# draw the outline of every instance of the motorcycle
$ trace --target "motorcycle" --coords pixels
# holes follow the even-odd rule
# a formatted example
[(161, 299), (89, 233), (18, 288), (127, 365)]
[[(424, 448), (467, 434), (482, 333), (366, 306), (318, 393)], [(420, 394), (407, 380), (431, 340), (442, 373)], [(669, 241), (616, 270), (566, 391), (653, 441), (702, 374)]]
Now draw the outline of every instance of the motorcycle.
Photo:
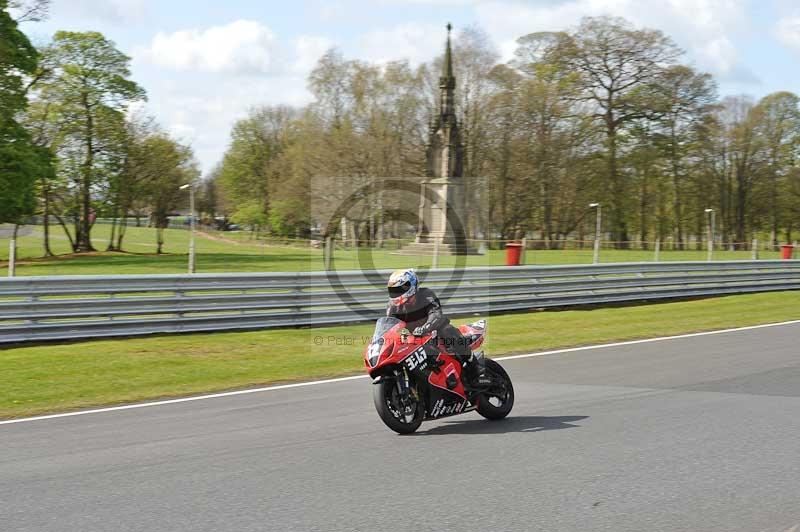
[(490, 378), (491, 384), (476, 388), (461, 381), (464, 368), (458, 358), (451, 354), (437, 337), (435, 331), (425, 336), (417, 337), (410, 335), (405, 322), (393, 317), (384, 317), (377, 321), (373, 336), (364, 353), (364, 362), (368, 373), (373, 379), (373, 398), (378, 415), (390, 429), (400, 434), (414, 433), (424, 421), (438, 419), (475, 410), (482, 416), (490, 420), (504, 419), (510, 412), (514, 402), (514, 390), (509, 376), (498, 362), (484, 357), (481, 347), (485, 338), (486, 320), (460, 326), (459, 330), (468, 342), (473, 354), (484, 367), (485, 375)]

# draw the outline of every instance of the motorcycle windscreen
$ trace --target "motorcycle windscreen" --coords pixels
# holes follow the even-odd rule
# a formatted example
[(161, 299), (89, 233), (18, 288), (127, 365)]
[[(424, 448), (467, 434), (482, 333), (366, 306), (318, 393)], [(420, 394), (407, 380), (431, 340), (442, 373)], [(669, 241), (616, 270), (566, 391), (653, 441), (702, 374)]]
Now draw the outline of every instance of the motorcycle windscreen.
[(392, 317), (383, 317), (377, 320), (375, 329), (374, 333), (372, 337), (371, 343), (374, 343), (378, 340), (383, 337), (384, 334), (402, 321), (396, 318)]

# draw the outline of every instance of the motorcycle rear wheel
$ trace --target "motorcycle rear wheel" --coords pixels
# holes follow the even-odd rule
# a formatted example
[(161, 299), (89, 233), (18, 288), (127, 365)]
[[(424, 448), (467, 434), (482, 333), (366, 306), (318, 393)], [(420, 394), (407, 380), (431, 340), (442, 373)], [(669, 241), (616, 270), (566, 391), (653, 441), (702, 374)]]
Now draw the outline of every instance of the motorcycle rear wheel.
[(485, 418), (491, 420), (499, 420), (504, 418), (509, 414), (513, 407), (514, 401), (514, 392), (511, 380), (507, 373), (501, 365), (495, 361), (487, 358), (485, 362), (486, 375), (491, 377), (493, 383), (487, 392), (481, 392), (478, 398), (476, 409), (479, 414)]
[(399, 410), (397, 386), (396, 381), (389, 379), (385, 379), (374, 385), (373, 392), (373, 397), (376, 410), (382, 421), (392, 430), (400, 434), (409, 434), (414, 432), (418, 429), (422, 422), (424, 417), (424, 409), (420, 402), (415, 402), (415, 409), (413, 416), (409, 421)]

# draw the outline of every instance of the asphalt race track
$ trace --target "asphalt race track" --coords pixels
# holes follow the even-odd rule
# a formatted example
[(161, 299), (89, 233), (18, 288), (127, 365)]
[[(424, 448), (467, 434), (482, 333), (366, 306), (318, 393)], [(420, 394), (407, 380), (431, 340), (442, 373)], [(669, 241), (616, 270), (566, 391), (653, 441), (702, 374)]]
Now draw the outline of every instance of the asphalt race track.
[(800, 325), (796, 324), (513, 360), (503, 362), (515, 382), (517, 401), (511, 419), (489, 423), (474, 413), (423, 425), (417, 435), (399, 437), (384, 427), (373, 410), (369, 380), (364, 379), (137, 409), (0, 425), (0, 531), (206, 531), (373, 530), (710, 531), (800, 531)]

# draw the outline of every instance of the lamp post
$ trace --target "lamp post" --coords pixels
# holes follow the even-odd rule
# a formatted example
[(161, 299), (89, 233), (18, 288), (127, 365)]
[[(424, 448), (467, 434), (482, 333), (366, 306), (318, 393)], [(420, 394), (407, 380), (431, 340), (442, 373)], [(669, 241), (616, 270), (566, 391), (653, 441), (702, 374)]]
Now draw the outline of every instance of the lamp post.
[(602, 208), (600, 203), (591, 203), (588, 207), (596, 209), (596, 222), (595, 235), (593, 257), (593, 264), (599, 264), (600, 239), (601, 230), (602, 212)]
[(195, 273), (196, 268), (195, 257), (195, 207), (194, 188), (193, 183), (188, 183), (179, 187), (179, 190), (189, 189), (190, 199), (190, 242), (189, 247), (188, 272), (191, 274)]
[(708, 227), (708, 250), (707, 261), (712, 261), (713, 257), (713, 253), (715, 234), (715, 213), (714, 209), (707, 208), (704, 212), (710, 215), (710, 219)]

